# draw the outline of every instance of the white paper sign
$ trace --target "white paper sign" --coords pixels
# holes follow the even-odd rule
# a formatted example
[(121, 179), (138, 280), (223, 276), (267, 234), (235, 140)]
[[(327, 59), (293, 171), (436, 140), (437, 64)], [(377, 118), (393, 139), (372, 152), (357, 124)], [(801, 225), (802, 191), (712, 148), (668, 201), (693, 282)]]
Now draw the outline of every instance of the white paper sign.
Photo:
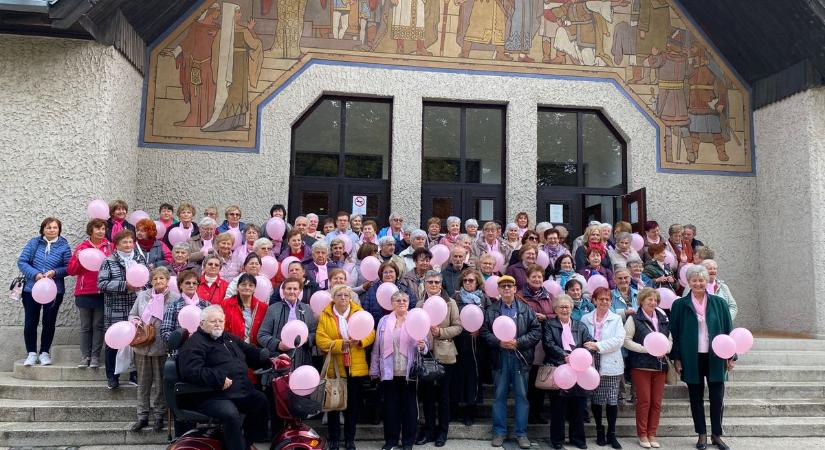
[(352, 213), (354, 214), (365, 215), (367, 208), (367, 196), (363, 195), (354, 195), (352, 198)]
[(632, 202), (629, 206), (630, 223), (633, 224), (637, 223), (639, 221), (638, 212), (638, 202)]
[(550, 214), (549, 221), (552, 223), (564, 223), (563, 211), (564, 211), (564, 204), (550, 204)]

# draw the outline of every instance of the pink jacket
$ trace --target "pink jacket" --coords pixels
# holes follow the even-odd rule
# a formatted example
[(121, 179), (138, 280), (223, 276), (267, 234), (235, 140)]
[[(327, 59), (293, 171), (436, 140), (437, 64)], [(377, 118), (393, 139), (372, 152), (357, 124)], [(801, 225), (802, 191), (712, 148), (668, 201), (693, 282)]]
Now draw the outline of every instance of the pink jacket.
[(78, 245), (72, 254), (67, 269), (68, 274), (77, 277), (75, 288), (75, 296), (100, 294), (97, 284), (98, 271), (89, 271), (82, 266), (78, 258), (78, 253), (82, 250), (89, 248), (97, 248), (103, 252), (107, 257), (111, 255), (110, 242), (104, 238), (97, 247), (88, 239)]

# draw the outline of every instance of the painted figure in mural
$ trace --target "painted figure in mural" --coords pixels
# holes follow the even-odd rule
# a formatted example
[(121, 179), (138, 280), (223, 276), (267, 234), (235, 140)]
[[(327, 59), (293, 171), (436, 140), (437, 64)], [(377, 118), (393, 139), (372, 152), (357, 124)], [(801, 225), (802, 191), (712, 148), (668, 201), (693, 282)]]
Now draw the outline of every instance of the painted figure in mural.
[(656, 46), (651, 49), (652, 55), (647, 58), (647, 63), (654, 69), (658, 69), (658, 90), (656, 114), (666, 126), (665, 135), (665, 151), (666, 161), (672, 162), (672, 152), (674, 144), (676, 145), (676, 160), (680, 159), (682, 138), (687, 136), (687, 128), (689, 122), (685, 84), (687, 67), (687, 56), (684, 49), (687, 38), (687, 31), (676, 29), (667, 40), (667, 49), (663, 54)]
[(511, 0), (505, 2), (505, 11), (508, 17), (508, 34), (505, 43), (505, 50), (511, 54), (517, 56), (519, 62), (535, 62), (529, 55), (532, 45), (533, 38), (538, 30), (543, 12), (540, 1), (532, 0)]
[(313, 37), (321, 37), (325, 36), (325, 32), (330, 31), (329, 37), (332, 37), (331, 28), (331, 20), (332, 14), (330, 10), (332, 6), (332, 0), (306, 0), (305, 6), (306, 10), (305, 14), (303, 16), (303, 21), (312, 23)]
[(213, 63), (212, 58), (217, 52), (217, 48), (213, 49), (213, 45), (217, 42), (215, 38), (220, 30), (219, 21), (221, 11), (219, 3), (213, 3), (188, 29), (179, 45), (173, 50), (163, 50), (160, 55), (167, 56), (174, 56), (179, 75), (184, 102), (189, 103), (189, 112), (186, 118), (182, 121), (175, 122), (174, 126), (187, 127), (201, 127), (207, 123), (213, 113), (216, 90), (215, 76), (216, 67)]
[(220, 46), (216, 81), (217, 87), (214, 111), (210, 120), (201, 130), (210, 132), (223, 131), (247, 128), (249, 119), (249, 86), (256, 87), (262, 66), (263, 54), (261, 40), (254, 34), (255, 19), (250, 17), (246, 25), (242, 24), (240, 6), (232, 3), (222, 3), (222, 23), (219, 42)]
[(424, 56), (433, 56), (426, 48), (425, 41), (425, 7), (424, 0), (391, 0), (394, 6), (392, 18), (391, 36), (396, 42), (396, 49), (398, 54), (405, 54), (404, 43), (405, 40), (411, 40), (416, 42), (416, 50), (414, 54)]
[(609, 37), (611, 33), (609, 24), (613, 22), (613, 6), (625, 5), (628, 0), (571, 0), (545, 12), (545, 17), (549, 16), (557, 21), (556, 34), (553, 40), (553, 46), (557, 51), (556, 57), (547, 61), (556, 64), (564, 64), (569, 57), (570, 62), (577, 65), (596, 66), (612, 65), (611, 59), (607, 54), (605, 47), (605, 38)]
[(573, 1), (574, 0), (554, 0), (552, 1), (544, 1), (542, 14), (541, 25), (539, 30), (539, 34), (542, 38), (542, 62), (547, 63), (553, 63), (551, 56), (553, 45), (553, 41), (560, 26), (558, 18), (553, 14), (553, 10)]
[(495, 46), (495, 60), (504, 61), (511, 61), (512, 59), (506, 52), (504, 46), (506, 38), (505, 30), (507, 25), (507, 18), (504, 11), (502, 0), (475, 0), (470, 14), (468, 27), (465, 36), (461, 52), (461, 57), (468, 57), (472, 43), (489, 44)]
[(474, 0), (453, 0), (453, 3), (459, 7), (457, 28), (456, 33), (456, 42), (461, 49), (462, 49), (458, 57), (468, 58), (471, 45), (466, 45), (466, 53), (465, 50), (465, 37), (470, 23), (470, 19), (474, 4)]
[[(300, 46), (300, 41), (304, 20), (304, 15), (307, 3), (307, 0), (274, 0), (277, 6), (277, 25), (275, 31), (275, 39), (268, 53), (270, 55), (281, 58), (300, 58), (302, 52)], [(317, 2), (319, 0), (309, 0)]]
[[(638, 11), (636, 31), (635, 51), (636, 61), (645, 61), (648, 56), (652, 54), (652, 48), (663, 49), (667, 44), (672, 27), (668, 0), (634, 0), (634, 6), (638, 1)], [(632, 77), (628, 82), (632, 84), (637, 83), (649, 84), (655, 82), (655, 76), (651, 76), (651, 67), (634, 65), (632, 69)]]
[[(693, 163), (698, 159), (699, 147), (701, 142), (712, 142), (716, 149), (718, 159), (723, 162), (730, 160), (725, 150), (725, 146), (732, 133), (728, 126), (726, 110), (728, 105), (727, 89), (724, 75), (719, 66), (712, 63), (705, 47), (697, 42), (691, 46), (690, 63), (687, 73), (689, 86), (689, 93), (688, 112), (690, 120), (690, 146), (687, 157), (688, 163)], [(727, 139), (722, 130), (726, 131)]]
[(334, 39), (343, 39), (349, 25), (349, 12), (350, 14), (352, 4), (358, 0), (334, 0), (333, 8), (332, 31)]
[(368, 47), (368, 35), (367, 31), (370, 26), (377, 26), (380, 19), (381, 12), (380, 9), (381, 2), (378, 0), (359, 0), (359, 42), (362, 44), (360, 50), (366, 50)]

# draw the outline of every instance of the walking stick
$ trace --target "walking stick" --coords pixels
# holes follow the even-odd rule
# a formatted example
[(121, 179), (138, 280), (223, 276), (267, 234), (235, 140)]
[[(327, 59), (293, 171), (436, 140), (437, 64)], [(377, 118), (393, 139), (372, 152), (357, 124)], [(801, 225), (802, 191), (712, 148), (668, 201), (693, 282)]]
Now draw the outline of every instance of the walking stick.
[(444, 52), (445, 41), (446, 35), (447, 17), (447, 13), (449, 4), (449, 0), (444, 0), (442, 15), (442, 25), (441, 32), (440, 49), (439, 56), (443, 56)]

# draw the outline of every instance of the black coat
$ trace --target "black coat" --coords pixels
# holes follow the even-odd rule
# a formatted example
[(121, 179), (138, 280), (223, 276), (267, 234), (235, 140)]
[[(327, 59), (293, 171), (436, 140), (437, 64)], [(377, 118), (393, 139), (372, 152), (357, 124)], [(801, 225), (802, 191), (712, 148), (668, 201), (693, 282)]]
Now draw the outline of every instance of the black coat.
[[(317, 283), (313, 280), (309, 278), (305, 278), (304, 282), (303, 293), (302, 297), (300, 298), (300, 302), (308, 304), (312, 295), (319, 290)], [(277, 303), (284, 301), (280, 294), (280, 288), (274, 289), (270, 297), (269, 302), (270, 306)]]
[[(553, 318), (545, 321), (543, 325), (542, 342), (545, 353), (544, 363), (559, 366), (565, 364), (565, 357), (571, 353), (563, 349), (561, 336), (562, 332), (562, 325), (558, 318)], [(575, 348), (584, 348), (584, 343), (594, 341), (586, 325), (579, 321), (571, 318), (571, 332), (576, 345)], [(559, 394), (571, 396), (582, 396), (588, 393), (576, 384), (574, 387), (566, 391), (559, 391)]]
[[(650, 369), (662, 371), (667, 371), (668, 367), (664, 357), (659, 358), (646, 353), (640, 353), (633, 351), (628, 351), (627, 362), (628, 367), (640, 369)], [(635, 330), (632, 340), (640, 345), (644, 345), (644, 338), (654, 330), (653, 324), (647, 318), (640, 307), (637, 312), (632, 317), (634, 322)], [(655, 311), (658, 320), (659, 332), (665, 335), (666, 337), (670, 336), (670, 324), (667, 315), (657, 308)]]
[[(226, 398), (242, 398), (250, 395), (255, 388), (247, 376), (249, 367), (258, 368), (263, 367), (262, 350), (247, 343), (231, 334), (224, 333), (222, 337), (215, 339), (199, 328), (194, 334), (187, 339), (178, 354), (178, 363), (182, 381), (197, 385), (211, 387), (215, 392), (209, 398), (219, 397)], [(226, 378), (232, 379), (232, 384), (227, 390), (222, 389)]]
[[(514, 299), (514, 304), (517, 308), (517, 315), (516, 320), (517, 328), (516, 339), (518, 351), (524, 356), (524, 361), (521, 361), (522, 370), (529, 371), (534, 357), (535, 346), (541, 339), (541, 327), (533, 310), (524, 302)], [(480, 332), (490, 349), (490, 358), (493, 369), (500, 369), (501, 365), (500, 356), (501, 352), (508, 351), (501, 348), (501, 342), (493, 333), (492, 326), (495, 319), (502, 315), (501, 308), (503, 301), (499, 300), (485, 309), (485, 319)]]
[[(113, 221), (110, 217), (106, 222), (106, 230), (105, 235), (107, 240), (112, 243), (112, 250), (115, 250), (114, 242), (112, 234)], [(123, 226), (124, 230), (128, 229), (134, 234), (136, 233), (135, 226), (128, 222), (129, 221), (124, 221)]]

